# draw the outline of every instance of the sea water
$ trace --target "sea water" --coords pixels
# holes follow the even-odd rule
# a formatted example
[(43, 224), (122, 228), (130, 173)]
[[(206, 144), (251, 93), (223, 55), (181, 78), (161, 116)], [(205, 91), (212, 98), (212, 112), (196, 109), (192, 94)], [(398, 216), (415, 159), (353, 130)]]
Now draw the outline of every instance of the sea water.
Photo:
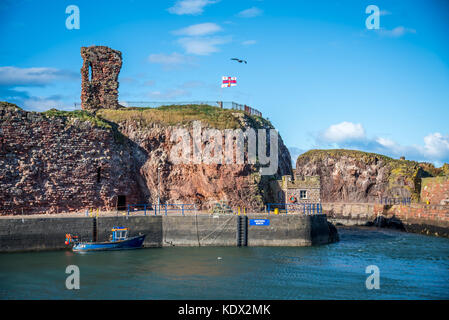
[[(340, 242), (327, 245), (307, 247), (170, 247), (80, 254), (69, 251), (62, 251), (0, 254), (0, 299), (449, 299), (449, 239), (421, 235), (383, 229), (365, 228), (339, 228)], [(80, 289), (69, 290), (66, 286), (66, 278), (72, 275), (65, 272), (68, 265), (76, 265), (79, 269)], [(379, 271), (379, 289), (368, 289), (365, 282), (372, 273), (366, 273), (367, 266), (376, 265)]]

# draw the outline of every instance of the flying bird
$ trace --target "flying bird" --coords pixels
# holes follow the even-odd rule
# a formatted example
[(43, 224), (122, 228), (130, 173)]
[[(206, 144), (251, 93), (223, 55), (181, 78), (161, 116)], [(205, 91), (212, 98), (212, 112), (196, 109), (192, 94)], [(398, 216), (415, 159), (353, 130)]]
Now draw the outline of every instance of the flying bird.
[(247, 64), (247, 61), (245, 60), (240, 59), (236, 58), (231, 58), (231, 60), (234, 60), (240, 63), (245, 62), (243, 63)]

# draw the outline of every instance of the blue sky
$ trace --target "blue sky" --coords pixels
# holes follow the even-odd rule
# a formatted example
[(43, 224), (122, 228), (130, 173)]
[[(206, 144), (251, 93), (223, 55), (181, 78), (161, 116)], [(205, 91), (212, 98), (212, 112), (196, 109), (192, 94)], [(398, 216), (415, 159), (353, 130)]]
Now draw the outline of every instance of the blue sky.
[[(105, 45), (123, 52), (123, 65), (120, 75), (119, 101), (158, 101), (223, 100), (248, 104), (258, 109), (276, 126), (294, 156), (311, 148), (349, 148), (382, 153), (397, 158), (404, 155), (407, 159), (432, 162), (438, 165), (449, 161), (449, 5), (447, 1), (322, 1), (190, 0), (56, 1), (4, 0), (0, 3), (0, 99), (16, 103), (25, 109), (41, 111), (54, 107), (67, 110), (74, 109), (73, 104), (80, 101), (80, 46)], [(369, 15), (364, 11), (368, 5), (376, 5), (380, 10), (380, 29), (368, 30), (364, 22)], [(80, 9), (80, 29), (66, 29), (66, 8), (74, 4)], [(237, 76), (238, 87), (220, 89), (221, 76)], [(248, 60), (246, 65), (231, 61), (232, 56)]]

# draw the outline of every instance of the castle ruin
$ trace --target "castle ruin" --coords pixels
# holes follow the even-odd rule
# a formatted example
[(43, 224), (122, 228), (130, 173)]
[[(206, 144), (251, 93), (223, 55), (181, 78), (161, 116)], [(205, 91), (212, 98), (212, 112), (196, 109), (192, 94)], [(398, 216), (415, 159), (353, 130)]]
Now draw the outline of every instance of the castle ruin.
[(81, 95), (81, 105), (82, 109), (94, 112), (101, 108), (116, 109), (120, 107), (118, 100), (118, 88), (119, 86), (118, 77), (122, 64), (122, 55), (120, 51), (114, 50), (104, 46), (81, 47), (81, 55), (83, 59), (83, 65), (81, 69), (82, 80)]

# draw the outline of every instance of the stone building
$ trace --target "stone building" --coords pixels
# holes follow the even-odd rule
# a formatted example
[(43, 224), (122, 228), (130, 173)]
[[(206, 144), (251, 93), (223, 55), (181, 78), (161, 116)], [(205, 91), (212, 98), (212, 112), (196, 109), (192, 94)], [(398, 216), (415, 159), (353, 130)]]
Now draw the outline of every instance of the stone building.
[(435, 177), (423, 178), (421, 184), (421, 189), (420, 198), (421, 202), (430, 204), (435, 205), (449, 205), (449, 176), (441, 176)]
[[(296, 204), (316, 204), (321, 202), (320, 190), (321, 188), (319, 176), (302, 176), (296, 175), (295, 170), (293, 170), (293, 175), (284, 175), (281, 180), (276, 181), (271, 185), (274, 195), (273, 194), (275, 203)], [(288, 211), (293, 210), (295, 206), (289, 206)], [(302, 205), (297, 208), (302, 210)]]
[(118, 103), (118, 88), (119, 86), (118, 77), (122, 64), (122, 55), (120, 51), (114, 50), (104, 46), (81, 47), (81, 55), (83, 59), (83, 65), (81, 69), (82, 82), (81, 93), (81, 105), (82, 109), (94, 112), (100, 108), (116, 109), (120, 107)]

